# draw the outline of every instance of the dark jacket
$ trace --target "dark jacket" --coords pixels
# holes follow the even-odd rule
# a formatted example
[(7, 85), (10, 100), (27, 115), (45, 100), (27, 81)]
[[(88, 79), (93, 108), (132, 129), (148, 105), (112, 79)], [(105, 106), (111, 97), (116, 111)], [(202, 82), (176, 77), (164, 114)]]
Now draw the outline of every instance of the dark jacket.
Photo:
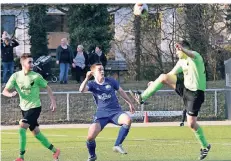
[[(60, 46), (62, 45), (58, 46), (58, 48), (56, 50), (56, 61), (57, 59), (60, 63), (61, 54), (64, 49)], [(69, 63), (72, 64), (73, 63), (73, 59), (74, 57), (73, 52), (70, 46), (68, 45), (67, 44), (67, 48), (69, 52)]]
[[(88, 55), (84, 50), (83, 53), (85, 60), (85, 66), (84, 70), (88, 70), (89, 64), (89, 60)], [(77, 53), (77, 51), (75, 51), (74, 54), (74, 59), (76, 57)]]
[(1, 43), (1, 56), (2, 62), (13, 62), (14, 60), (13, 48), (19, 45), (19, 44), (16, 40), (12, 39), (11, 41), (13, 41), (8, 44), (10, 45), (6, 45), (2, 40)]
[(101, 64), (105, 67), (107, 63), (107, 59), (104, 53), (101, 54), (101, 56), (97, 56), (99, 55), (95, 53), (92, 53), (89, 57), (89, 64), (92, 65), (96, 63), (103, 63)]

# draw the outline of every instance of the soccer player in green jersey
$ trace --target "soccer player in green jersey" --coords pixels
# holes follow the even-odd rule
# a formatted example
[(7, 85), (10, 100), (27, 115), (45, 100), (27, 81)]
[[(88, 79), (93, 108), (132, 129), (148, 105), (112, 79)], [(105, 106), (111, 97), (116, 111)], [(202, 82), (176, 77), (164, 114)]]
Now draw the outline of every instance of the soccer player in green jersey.
[[(162, 74), (154, 81), (148, 83), (148, 88), (142, 93), (138, 91), (137, 92), (129, 91), (132, 96), (138, 103), (142, 104), (151, 96), (156, 92), (161, 89), (164, 84), (166, 84), (172, 88), (175, 89), (176, 93), (182, 97), (187, 111), (187, 121), (190, 128), (192, 129), (201, 145), (201, 150), (199, 159), (202, 160), (206, 157), (211, 147), (208, 143), (204, 135), (202, 128), (198, 125), (197, 120), (198, 113), (200, 110), (201, 106), (204, 101), (204, 92), (206, 88), (206, 79), (205, 68), (204, 64), (203, 59), (199, 53), (195, 51), (191, 50), (190, 44), (184, 40), (176, 45), (176, 53), (179, 58), (178, 62), (175, 66), (170, 72), (166, 74)], [(183, 77), (178, 76), (183, 72)]]
[[(11, 76), (5, 87), (3, 91), (3, 95), (7, 97), (13, 97), (18, 94), (20, 99), (20, 103), (19, 105), (21, 109), (23, 117), (19, 123), (19, 135), (20, 153), (19, 157), (14, 161), (24, 161), (24, 157), (26, 146), (26, 132), (28, 127), (32, 133), (41, 143), (44, 146), (53, 152), (53, 157), (55, 161), (57, 161), (60, 154), (60, 150), (55, 148), (41, 132), (39, 128), (38, 119), (40, 115), (41, 109), (40, 92), (40, 88), (46, 88), (51, 101), (51, 105), (50, 107), (53, 112), (56, 108), (56, 102), (51, 89), (47, 84), (47, 81), (43, 79), (41, 75), (37, 73), (32, 71), (33, 67), (33, 59), (31, 55), (27, 54), (23, 54), (20, 59), (21, 64), (22, 66), (22, 70), (15, 73)], [(17, 91), (10, 92), (13, 87)]]

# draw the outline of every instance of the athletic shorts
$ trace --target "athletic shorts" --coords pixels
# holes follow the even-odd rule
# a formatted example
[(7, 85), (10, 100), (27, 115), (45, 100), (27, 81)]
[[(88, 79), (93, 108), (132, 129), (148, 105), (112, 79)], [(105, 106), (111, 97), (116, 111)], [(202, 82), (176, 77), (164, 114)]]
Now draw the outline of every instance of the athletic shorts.
[(102, 131), (104, 127), (109, 123), (111, 123), (116, 125), (123, 126), (118, 123), (118, 118), (119, 120), (120, 115), (125, 113), (126, 115), (126, 113), (122, 111), (117, 111), (119, 112), (116, 112), (107, 116), (108, 117), (101, 117), (99, 118), (95, 115), (93, 119), (93, 123), (99, 123), (101, 127), (101, 129)]
[(201, 106), (204, 101), (204, 91), (200, 90), (194, 91), (192, 91), (188, 89), (184, 86), (184, 79), (183, 74), (178, 74), (177, 77), (176, 88), (175, 90), (177, 94), (183, 98), (184, 104), (186, 108), (187, 112), (188, 115), (193, 116), (198, 116), (198, 112), (200, 111)]
[(29, 111), (23, 111), (22, 109), (22, 113), (23, 117), (22, 122), (26, 123), (30, 125), (29, 127), (30, 131), (33, 131), (37, 125), (38, 126), (39, 126), (38, 121), (38, 119), (40, 115), (41, 111), (41, 107), (37, 107), (39, 108), (34, 108), (27, 110)]

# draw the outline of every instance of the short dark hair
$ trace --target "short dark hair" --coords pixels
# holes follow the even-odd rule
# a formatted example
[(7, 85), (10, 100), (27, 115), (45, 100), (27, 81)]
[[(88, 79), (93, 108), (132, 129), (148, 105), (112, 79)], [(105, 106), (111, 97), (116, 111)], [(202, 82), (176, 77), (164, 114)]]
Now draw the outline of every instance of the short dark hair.
[(102, 49), (102, 45), (96, 45), (96, 47), (98, 47), (101, 51)]
[(25, 53), (21, 55), (20, 57), (20, 61), (22, 64), (22, 61), (28, 58), (32, 58), (32, 55), (27, 53)]
[(183, 40), (178, 43), (181, 45), (183, 46), (181, 47), (185, 47), (190, 49), (191, 47), (190, 43), (186, 40)]
[(92, 71), (96, 66), (102, 65), (102, 63), (98, 62), (96, 64), (95, 62), (92, 66), (91, 64), (90, 70)]

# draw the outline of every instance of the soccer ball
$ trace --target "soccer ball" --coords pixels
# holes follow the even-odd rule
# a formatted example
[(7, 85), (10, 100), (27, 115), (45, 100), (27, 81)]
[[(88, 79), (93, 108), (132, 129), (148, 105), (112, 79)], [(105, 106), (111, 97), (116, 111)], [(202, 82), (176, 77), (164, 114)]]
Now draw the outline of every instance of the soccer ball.
[(148, 5), (143, 3), (136, 3), (134, 6), (134, 11), (133, 12), (135, 16), (142, 16), (148, 13)]

